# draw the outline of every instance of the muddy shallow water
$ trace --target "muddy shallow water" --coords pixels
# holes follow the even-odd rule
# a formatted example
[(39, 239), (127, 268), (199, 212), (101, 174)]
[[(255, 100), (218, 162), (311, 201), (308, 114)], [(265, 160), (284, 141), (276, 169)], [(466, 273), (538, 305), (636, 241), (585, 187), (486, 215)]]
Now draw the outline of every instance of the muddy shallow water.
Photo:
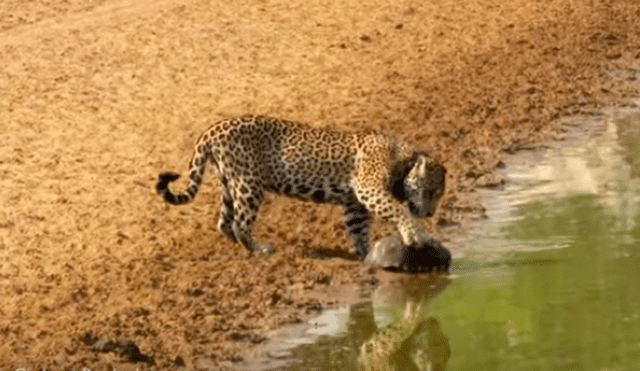
[[(381, 278), (382, 284), (368, 300), (325, 313), (309, 322), (313, 326), (302, 336), (283, 340), (258, 363), (250, 364), (250, 369), (307, 370), (562, 370), (636, 370), (640, 368), (640, 261), (640, 178), (637, 165), (640, 161), (640, 115), (624, 115), (601, 122), (589, 135), (553, 144), (550, 150), (512, 158), (503, 173), (509, 183), (504, 191), (486, 191), (489, 221), (473, 229), (465, 239), (468, 254), (456, 262), (451, 277), (387, 275)], [(309, 342), (312, 338), (314, 343), (293, 347), (294, 342)]]

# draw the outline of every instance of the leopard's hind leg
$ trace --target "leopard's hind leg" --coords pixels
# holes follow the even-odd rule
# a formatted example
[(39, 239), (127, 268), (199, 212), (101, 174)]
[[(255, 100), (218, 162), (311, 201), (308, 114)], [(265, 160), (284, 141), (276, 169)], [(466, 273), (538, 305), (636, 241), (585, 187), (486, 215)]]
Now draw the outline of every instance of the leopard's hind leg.
[(232, 227), (235, 236), (240, 243), (251, 252), (262, 253), (274, 253), (273, 247), (267, 244), (261, 244), (254, 240), (252, 236), (252, 226), (257, 216), (258, 211), (263, 201), (263, 195), (262, 186), (258, 183), (240, 179), (232, 188), (234, 210), (233, 215), (234, 221)]
[(234, 224), (234, 216), (235, 210), (234, 203), (230, 187), (230, 181), (227, 176), (222, 174), (219, 177), (221, 185), (221, 203), (220, 215), (217, 227), (227, 238), (233, 242), (238, 242), (233, 226)]

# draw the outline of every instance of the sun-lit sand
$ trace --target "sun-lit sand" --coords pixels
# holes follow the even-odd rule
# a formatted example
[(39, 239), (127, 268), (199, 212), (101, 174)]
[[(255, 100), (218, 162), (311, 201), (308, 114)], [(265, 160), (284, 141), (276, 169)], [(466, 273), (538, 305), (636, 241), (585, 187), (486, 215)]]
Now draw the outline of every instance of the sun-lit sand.
[[(504, 155), (552, 139), (566, 129), (558, 119), (569, 115), (598, 113), (602, 107), (622, 104), (639, 95), (635, 68), (640, 57), (640, 3), (634, 1), (588, 0), (499, 0), (353, 1), (303, 0), (231, 1), (9, 1), (0, 2), (0, 307), (0, 360), (3, 369), (127, 369), (166, 369), (183, 364), (192, 369), (212, 367), (241, 355), (269, 331), (319, 308), (340, 304), (341, 298), (329, 293), (340, 284), (370, 282), (374, 271), (359, 262), (341, 226), (342, 210), (269, 196), (256, 224), (256, 237), (277, 247), (274, 256), (250, 256), (241, 246), (230, 243), (215, 229), (220, 203), (216, 177), (208, 176), (195, 204), (171, 208), (153, 190), (158, 172), (170, 170), (186, 174), (192, 144), (212, 120), (248, 113), (262, 114), (347, 130), (372, 129), (410, 141), (442, 160), (448, 168), (448, 190), (436, 215), (424, 225), (446, 244), (454, 234), (464, 232), (465, 223), (484, 214), (472, 190), (485, 183)], [(88, 333), (111, 339), (131, 340), (157, 364), (127, 364), (115, 353), (96, 353), (81, 340)], [(378, 225), (375, 235), (381, 237), (386, 229)]]

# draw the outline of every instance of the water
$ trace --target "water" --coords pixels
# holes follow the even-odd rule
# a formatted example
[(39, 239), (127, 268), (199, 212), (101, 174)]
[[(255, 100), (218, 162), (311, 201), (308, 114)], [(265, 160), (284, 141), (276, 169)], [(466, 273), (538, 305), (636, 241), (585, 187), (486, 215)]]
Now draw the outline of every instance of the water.
[(508, 166), (511, 188), (489, 199), (489, 222), (469, 234), (467, 256), (456, 261), (451, 278), (393, 276), (373, 294), (372, 300), (326, 313), (316, 323), (314, 331), (323, 334), (315, 343), (300, 346), (289, 352), (296, 361), (281, 370), (640, 370), (640, 115), (620, 120), (610, 120), (592, 137), (584, 138), (570, 147), (552, 149), (541, 163)]

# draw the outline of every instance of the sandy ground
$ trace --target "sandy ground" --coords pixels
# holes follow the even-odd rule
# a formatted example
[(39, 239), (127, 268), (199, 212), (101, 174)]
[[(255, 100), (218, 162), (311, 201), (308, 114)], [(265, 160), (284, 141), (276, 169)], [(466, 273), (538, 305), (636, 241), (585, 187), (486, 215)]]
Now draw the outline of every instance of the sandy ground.
[[(640, 3), (633, 0), (465, 0), (382, 1), (274, 0), (221, 1), (13, 0), (0, 2), (0, 358), (3, 370), (24, 367), (30, 369), (205, 369), (236, 359), (269, 331), (320, 308), (339, 304), (339, 296), (328, 294), (345, 282), (365, 286), (375, 280), (375, 271), (361, 266), (341, 229), (340, 209), (269, 197), (257, 223), (255, 236), (279, 248), (276, 255), (255, 257), (225, 240), (215, 228), (219, 207), (218, 184), (210, 176), (194, 204), (184, 207), (168, 207), (153, 190), (158, 172), (168, 170), (186, 171), (192, 144), (211, 120), (249, 113), (265, 114), (327, 127), (378, 130), (413, 142), (443, 160), (448, 169), (448, 190), (438, 214), (424, 224), (447, 243), (471, 221), (484, 215), (473, 188), (501, 182), (492, 172), (510, 152), (529, 148), (569, 130), (558, 119), (573, 114), (597, 114), (602, 107), (622, 104), (639, 95), (636, 82), (640, 52)], [(133, 341), (143, 354), (153, 357), (156, 365), (128, 363), (115, 353), (92, 352), (88, 335)]]

